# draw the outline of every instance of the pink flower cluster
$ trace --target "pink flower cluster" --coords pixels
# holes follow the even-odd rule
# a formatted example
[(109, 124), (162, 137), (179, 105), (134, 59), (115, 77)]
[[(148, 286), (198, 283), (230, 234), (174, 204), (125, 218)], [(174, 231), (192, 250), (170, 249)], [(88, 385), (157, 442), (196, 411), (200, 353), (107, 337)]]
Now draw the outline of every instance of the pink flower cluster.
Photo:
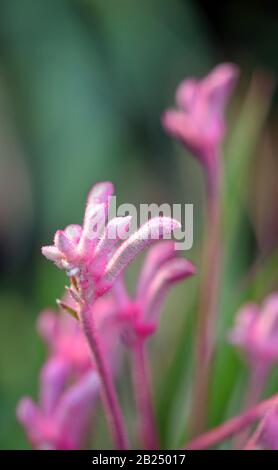
[[(38, 405), (25, 396), (17, 407), (17, 415), (34, 449), (79, 449), (85, 446), (92, 423), (96, 401), (101, 398), (109, 427), (116, 447), (125, 450), (129, 446), (124, 417), (115, 385), (120, 371), (124, 350), (123, 343), (131, 351), (135, 401), (137, 406), (140, 435), (143, 447), (150, 449), (158, 447), (145, 347), (146, 339), (157, 330), (161, 310), (170, 287), (195, 274), (195, 265), (175, 252), (175, 244), (172, 240), (160, 241), (180, 226), (179, 221), (166, 217), (154, 217), (130, 235), (131, 217), (116, 217), (108, 221), (110, 199), (114, 191), (112, 182), (97, 183), (89, 193), (82, 226), (74, 224), (56, 232), (53, 244), (42, 248), (43, 255), (58, 267), (66, 271), (71, 283), (59, 304), (61, 312), (46, 311), (41, 313), (38, 323), (39, 332), (47, 344), (48, 356), (41, 372)], [(203, 79), (190, 78), (183, 81), (176, 91), (177, 109), (167, 109), (162, 118), (163, 125), (168, 133), (182, 142), (203, 165), (208, 184), (207, 201), (207, 217), (212, 226), (209, 232), (204, 258), (205, 269), (200, 291), (201, 306), (197, 323), (198, 367), (195, 393), (192, 409), (199, 428), (205, 423), (210, 385), (211, 365), (214, 349), (214, 338), (211, 332), (215, 327), (220, 266), (221, 262), (220, 211), (220, 149), (226, 130), (224, 115), (226, 105), (238, 77), (238, 69), (232, 64), (221, 64)], [(257, 403), (269, 372), (278, 359), (278, 293), (268, 296), (261, 306), (249, 302), (241, 308), (229, 337), (231, 342), (244, 352), (250, 366), (251, 376), (248, 409), (215, 429), (194, 438), (187, 448), (207, 448), (224, 440), (261, 419), (259, 426), (246, 444), (246, 448), (265, 448), (278, 449), (278, 395), (261, 403)], [(129, 295), (125, 283), (125, 269), (140, 252), (150, 247), (140, 273), (134, 295)], [(211, 355), (206, 355), (203, 351), (210, 351)]]
[(55, 235), (53, 245), (43, 247), (42, 252), (44, 256), (55, 263), (58, 267), (67, 271), (69, 275), (76, 278), (82, 298), (90, 302), (103, 295), (110, 289), (116, 279), (139, 252), (155, 241), (168, 235), (180, 226), (179, 221), (166, 217), (156, 217), (148, 222), (118, 246), (118, 244), (128, 232), (131, 224), (131, 217), (115, 217), (106, 224), (109, 208), (110, 197), (114, 191), (112, 183), (97, 183), (93, 188), (88, 196), (83, 225), (69, 225), (63, 230), (58, 230)]
[[(114, 186), (110, 183), (99, 183), (94, 186), (88, 196), (83, 225), (70, 225), (56, 232), (53, 245), (42, 248), (43, 254), (59, 268), (66, 270), (70, 280), (70, 286), (65, 297), (58, 303), (64, 312), (57, 314), (51, 311), (45, 311), (40, 315), (38, 324), (39, 332), (48, 345), (48, 358), (42, 370), (40, 381), (39, 405), (28, 398), (22, 398), (17, 410), (17, 417), (24, 427), (34, 448), (71, 449), (81, 448), (88, 432), (94, 406), (99, 395), (103, 397), (109, 423), (117, 445), (122, 449), (127, 446), (123, 420), (114, 385), (121, 361), (123, 342), (132, 346), (136, 341), (140, 342), (154, 332), (157, 327), (159, 310), (170, 286), (192, 275), (195, 269), (192, 263), (177, 255), (172, 241), (156, 242), (181, 225), (176, 220), (165, 217), (155, 217), (130, 236), (129, 232), (131, 217), (117, 217), (107, 222), (110, 198)], [(143, 268), (134, 301), (129, 298), (124, 285), (123, 272), (138, 253), (153, 243)]]
[[(41, 313), (38, 319), (38, 330), (48, 347), (48, 357), (41, 371), (39, 401), (38, 406), (28, 397), (22, 398), (17, 409), (17, 417), (24, 427), (31, 443), (36, 449), (79, 449), (85, 444), (85, 440), (90, 429), (95, 404), (99, 396), (100, 386), (100, 380), (88, 346), (78, 322), (66, 312), (55, 312), (51, 310), (46, 310)], [(106, 323), (111, 311), (111, 302), (109, 298), (98, 299), (93, 309), (97, 320), (97, 328), (101, 338), (103, 350), (111, 369), (111, 373), (115, 376), (119, 369), (121, 354), (119, 341), (113, 335), (112, 331), (106, 328)], [(67, 296), (64, 300), (67, 305), (74, 307), (72, 300)]]

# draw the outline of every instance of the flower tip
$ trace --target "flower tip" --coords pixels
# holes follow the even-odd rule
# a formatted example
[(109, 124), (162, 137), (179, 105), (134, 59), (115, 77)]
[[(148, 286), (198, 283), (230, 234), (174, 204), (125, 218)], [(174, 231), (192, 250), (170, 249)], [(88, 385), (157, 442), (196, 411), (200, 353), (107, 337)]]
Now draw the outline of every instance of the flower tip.
[(61, 254), (60, 252), (55, 246), (51, 245), (52, 246), (43, 246), (41, 249), (42, 254), (49, 260), (51, 261), (58, 262), (61, 256)]
[(178, 258), (176, 259), (170, 260), (169, 262), (165, 264), (165, 269), (169, 270), (168, 271), (169, 278), (170, 278), (172, 282), (175, 281), (183, 280), (189, 277), (190, 277), (196, 273), (196, 268), (194, 264), (190, 261), (185, 258)]
[(194, 145), (196, 138), (196, 130), (192, 124), (191, 120), (188, 117), (184, 111), (178, 110), (170, 108), (164, 112), (161, 118), (162, 125), (165, 131), (171, 136), (179, 140), (184, 143), (189, 143), (190, 145)]
[(176, 111), (173, 109), (166, 109), (168, 110), (164, 111), (161, 117), (161, 122), (164, 129), (170, 132), (172, 132), (176, 127), (175, 125), (176, 121), (175, 117), (176, 115)]
[(59, 230), (55, 233), (54, 242), (55, 246), (56, 246), (60, 253), (63, 253), (67, 259), (67, 261), (74, 261), (76, 257), (76, 246), (73, 241), (69, 238), (63, 230)]
[(235, 64), (231, 62), (227, 62), (217, 66), (216, 69), (220, 74), (221, 71), (222, 76), (227, 79), (231, 79), (231, 78), (235, 79), (239, 77), (240, 71), (239, 67)]
[(189, 260), (185, 260), (186, 264), (186, 269), (188, 277), (189, 276), (195, 275), (197, 273), (197, 269), (193, 262), (192, 262)]
[(171, 219), (171, 222), (173, 229), (181, 228), (181, 224), (178, 220), (174, 219)]
[(240, 73), (239, 67), (232, 63), (223, 63), (215, 67), (205, 80), (213, 86), (213, 88), (222, 89), (226, 96), (228, 97), (232, 91), (235, 85)]
[(165, 230), (165, 234), (171, 233), (172, 232), (177, 229), (180, 229), (181, 227), (181, 223), (177, 220), (173, 218), (167, 217), (159, 217), (159, 224), (161, 228), (162, 226), (163, 233), (163, 235)]
[[(147, 238), (156, 239), (162, 239), (173, 233), (175, 229), (180, 229), (181, 225), (179, 221), (170, 217), (162, 216), (158, 216), (160, 217), (155, 217), (145, 224), (145, 226), (142, 226), (143, 230), (142, 233), (147, 232)], [(140, 228), (138, 232), (140, 232)]]
[(114, 187), (113, 183), (108, 181), (109, 182), (100, 182), (95, 184), (90, 191), (88, 195), (87, 202), (89, 204), (97, 204), (105, 202), (114, 192)]
[(33, 424), (36, 416), (36, 407), (32, 400), (28, 397), (23, 397), (19, 402), (16, 408), (16, 415), (17, 419), (21, 424), (25, 426), (29, 426)]

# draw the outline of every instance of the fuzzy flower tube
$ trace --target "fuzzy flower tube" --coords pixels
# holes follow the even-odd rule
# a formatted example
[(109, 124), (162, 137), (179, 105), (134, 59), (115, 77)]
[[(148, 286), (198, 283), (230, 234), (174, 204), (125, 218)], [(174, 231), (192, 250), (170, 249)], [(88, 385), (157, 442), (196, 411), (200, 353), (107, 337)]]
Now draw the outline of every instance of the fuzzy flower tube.
[(129, 230), (131, 217), (116, 217), (107, 223), (110, 198), (114, 190), (112, 184), (108, 182), (96, 184), (89, 193), (84, 219), (83, 226), (71, 225), (62, 230), (56, 232), (53, 245), (41, 248), (44, 256), (55, 263), (58, 268), (65, 269), (71, 281), (69, 292), (78, 307), (73, 312), (77, 316), (89, 347), (101, 381), (101, 394), (115, 444), (118, 449), (126, 449), (128, 445), (124, 421), (113, 380), (106, 360), (95, 324), (93, 309), (94, 303), (111, 289), (116, 280), (138, 253), (158, 240), (172, 233), (180, 224), (176, 220), (165, 217), (157, 217), (150, 220), (131, 235), (123, 241), (122, 240)]
[(224, 114), (227, 103), (235, 85), (238, 75), (238, 70), (235, 65), (227, 63), (215, 67), (204, 79), (189, 78), (183, 81), (177, 89), (176, 96), (177, 109), (168, 109), (162, 117), (162, 123), (167, 133), (178, 140), (198, 159), (204, 171), (207, 192), (206, 203), (206, 216), (202, 262), (199, 309), (197, 318), (195, 354), (195, 379), (193, 383), (193, 400), (191, 420), (191, 434), (195, 435), (204, 430), (206, 424), (211, 367), (215, 346), (215, 322), (217, 317), (218, 303), (218, 294), (222, 254), (221, 245), (221, 195), (222, 173), (222, 145), (226, 130), (226, 126)]
[[(195, 267), (190, 261), (177, 255), (174, 241), (161, 241), (151, 248), (147, 255), (138, 280), (136, 292), (132, 299), (128, 294), (122, 277), (115, 283), (113, 291), (116, 302), (114, 322), (118, 329), (123, 343), (132, 351), (132, 367), (135, 399), (137, 404), (138, 426), (140, 441), (145, 449), (158, 449), (158, 442), (151, 396), (150, 377), (145, 344), (148, 337), (158, 329), (159, 316), (164, 300), (172, 286), (195, 274)], [(113, 321), (113, 316), (108, 319)]]

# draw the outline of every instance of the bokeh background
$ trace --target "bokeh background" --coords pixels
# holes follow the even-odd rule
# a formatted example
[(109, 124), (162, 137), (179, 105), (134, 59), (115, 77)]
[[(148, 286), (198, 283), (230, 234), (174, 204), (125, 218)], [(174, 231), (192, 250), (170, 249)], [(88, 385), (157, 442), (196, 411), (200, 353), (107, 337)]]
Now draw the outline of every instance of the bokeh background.
[[(219, 340), (210, 405), (210, 425), (214, 425), (241, 409), (246, 369), (240, 357), (227, 342), (227, 331), (241, 302), (246, 299), (258, 300), (277, 287), (278, 194), (277, 99), (275, 90), (278, 68), (278, 11), (265, 1), (234, 0), (225, 2), (194, 0), (0, 0), (0, 342), (0, 449), (29, 448), (25, 437), (15, 418), (16, 403), (24, 393), (36, 397), (38, 372), (45, 356), (44, 346), (34, 330), (39, 310), (54, 305), (63, 290), (66, 277), (41, 257), (40, 246), (50, 242), (55, 230), (69, 223), (81, 221), (86, 194), (95, 181), (110, 180), (115, 183), (118, 201), (137, 204), (147, 202), (194, 203), (194, 248), (186, 255), (199, 264), (203, 215), (203, 181), (200, 167), (183, 149), (164, 134), (160, 121), (161, 112), (173, 102), (175, 86), (184, 76), (205, 74), (215, 63), (234, 60), (241, 68), (241, 78), (228, 113), (229, 130), (224, 153), (226, 171), (223, 198), (225, 229), (225, 261), (222, 279), (220, 316), (217, 328)], [(167, 302), (158, 334), (151, 343), (155, 404), (163, 447), (179, 446), (186, 437), (186, 424), (190, 403), (190, 386), (192, 378), (192, 342), (196, 305), (197, 278), (176, 288)], [(130, 373), (126, 364), (119, 386), (126, 414), (132, 425), (134, 406), (129, 392)], [(96, 445), (106, 447), (111, 444), (100, 411), (95, 425)], [(278, 380), (274, 372), (266, 393), (277, 390)], [(132, 289), (140, 261), (129, 272), (129, 283)]]

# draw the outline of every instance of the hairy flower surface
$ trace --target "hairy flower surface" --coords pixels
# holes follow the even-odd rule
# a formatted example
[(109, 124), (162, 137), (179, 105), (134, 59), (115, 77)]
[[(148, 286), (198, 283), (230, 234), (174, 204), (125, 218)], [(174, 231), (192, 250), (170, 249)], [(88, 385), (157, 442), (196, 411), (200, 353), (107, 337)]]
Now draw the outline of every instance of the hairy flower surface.
[(230, 334), (230, 340), (241, 349), (245, 352), (249, 360), (253, 364), (264, 364), (265, 367), (273, 365), (278, 359), (278, 294), (276, 293), (267, 297), (261, 306), (251, 303), (244, 305), (237, 315), (235, 325)]
[(236, 66), (232, 64), (227, 63), (216, 66), (204, 79), (189, 78), (184, 80), (178, 87), (176, 93), (176, 97), (177, 109), (168, 109), (162, 117), (162, 122), (165, 129), (169, 134), (182, 142), (200, 161), (206, 167), (210, 167), (214, 164), (214, 160), (218, 154), (218, 150), (225, 133), (225, 127), (224, 113), (226, 104), (231, 94), (238, 76), (238, 70)]
[(83, 226), (75, 225), (69, 225), (63, 230), (58, 230), (55, 235), (53, 245), (43, 247), (42, 252), (46, 258), (53, 261), (58, 267), (67, 271), (70, 277), (75, 278), (77, 290), (76, 297), (88, 304), (104, 294), (110, 289), (117, 278), (138, 253), (155, 241), (171, 234), (175, 229), (180, 227), (179, 221), (166, 217), (155, 217), (140, 227), (137, 231), (126, 238), (131, 222), (131, 217), (116, 217), (107, 223), (110, 197), (114, 191), (112, 183), (97, 183), (89, 193), (84, 219)]

